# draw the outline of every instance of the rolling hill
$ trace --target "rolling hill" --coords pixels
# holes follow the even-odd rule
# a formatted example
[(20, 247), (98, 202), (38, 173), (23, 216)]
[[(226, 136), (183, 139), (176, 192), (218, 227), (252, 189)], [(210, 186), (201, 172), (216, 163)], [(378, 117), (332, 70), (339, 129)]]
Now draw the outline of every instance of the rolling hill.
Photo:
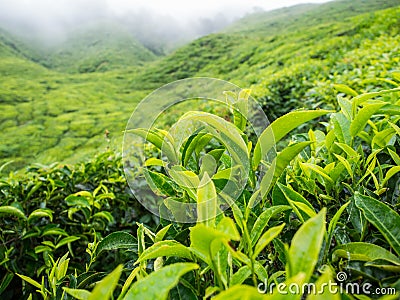
[[(400, 30), (398, 1), (366, 0), (349, 1), (343, 0), (319, 5), (303, 5), (247, 16), (223, 31), (200, 38), (164, 57), (158, 57), (134, 40), (124, 29), (106, 23), (77, 31), (62, 44), (45, 51), (4, 32), (0, 33), (0, 106), (2, 112), (0, 116), (0, 164), (13, 161), (7, 169), (20, 169), (33, 162), (48, 164), (57, 161), (73, 163), (81, 160), (108, 147), (120, 148), (123, 129), (137, 102), (154, 89), (174, 80), (196, 76), (209, 76), (231, 81), (239, 86), (252, 88), (253, 94), (261, 103), (271, 120), (293, 108), (328, 106), (333, 105), (336, 93), (333, 88), (333, 83), (348, 83), (356, 90), (363, 91), (392, 87), (389, 80), (393, 71), (398, 70), (400, 48), (398, 36)], [(105, 129), (110, 132), (111, 143), (104, 136)]]

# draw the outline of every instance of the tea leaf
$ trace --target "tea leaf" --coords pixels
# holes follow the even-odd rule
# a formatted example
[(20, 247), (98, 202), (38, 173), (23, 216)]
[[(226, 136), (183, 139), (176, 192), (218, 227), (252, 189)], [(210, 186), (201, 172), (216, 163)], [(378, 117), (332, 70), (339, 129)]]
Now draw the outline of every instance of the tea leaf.
[(287, 114), (277, 119), (272, 123), (261, 133), (254, 149), (253, 164), (254, 169), (256, 169), (261, 161), (272, 147), (291, 131), (296, 128), (305, 123), (311, 120), (329, 113), (333, 111), (323, 110), (306, 110), (304, 111), (294, 111)]
[(287, 275), (289, 278), (297, 275), (301, 273), (305, 273), (305, 281), (307, 282), (311, 276), (317, 263), (319, 254), (326, 230), (325, 227), (325, 220), (326, 210), (324, 207), (315, 217), (311, 218), (304, 223), (295, 234), (292, 240), (289, 252), (287, 267)]
[(199, 188), (197, 190), (197, 218), (198, 222), (203, 222), (209, 227), (215, 226), (215, 218), (217, 215), (217, 196), (214, 184), (206, 172), (199, 184)]
[(89, 291), (82, 289), (75, 289), (64, 287), (63, 286), (63, 290), (68, 294), (77, 299), (82, 300), (88, 300), (91, 294)]
[(23, 220), (27, 219), (27, 218), (23, 212), (19, 209), (13, 206), (0, 206), (0, 216), (3, 215), (10, 215), (14, 216), (18, 218), (25, 219)]
[(334, 88), (338, 91), (351, 96), (358, 96), (358, 93), (354, 90), (348, 86), (343, 84), (334, 84)]
[(100, 241), (97, 247), (96, 251), (96, 255), (98, 255), (103, 251), (115, 250), (117, 249), (132, 248), (137, 247), (137, 240), (135, 237), (128, 233), (123, 231), (117, 231), (119, 232), (114, 232), (105, 237), (104, 239)]
[(50, 220), (51, 222), (53, 219), (53, 211), (49, 209), (37, 209), (30, 213), (30, 214), (28, 218), (28, 222), (30, 222), (35, 219), (39, 218), (48, 217)]
[(98, 283), (95, 286), (88, 299), (89, 300), (97, 300), (102, 299), (107, 300), (111, 298), (120, 278), (123, 267), (124, 266), (120, 265), (116, 268)]
[(25, 281), (29, 283), (34, 286), (40, 290), (42, 289), (42, 285), (38, 282), (27, 276), (16, 273), (16, 275), (23, 279)]
[(312, 143), (310, 142), (302, 142), (295, 144), (291, 145), (282, 150), (273, 161), (270, 167), (265, 174), (260, 184), (261, 193), (262, 199), (266, 199), (265, 198), (273, 185), (282, 174), (284, 170), (295, 157), (306, 147)]
[(356, 193), (354, 196), (355, 200), (355, 204), (358, 208), (362, 210), (366, 219), (376, 227), (382, 234), (386, 239), (396, 253), (400, 256), (400, 216), (393, 210), (383, 203), (370, 197), (366, 196)]
[(266, 296), (261, 293), (254, 287), (246, 285), (236, 285), (224, 291), (219, 294), (214, 298), (212, 299), (217, 300), (242, 300), (246, 299), (259, 300), (266, 299)]
[(256, 244), (258, 240), (268, 223), (271, 218), (276, 215), (287, 210), (291, 209), (291, 207), (286, 205), (275, 205), (269, 208), (268, 208), (263, 212), (261, 214), (257, 219), (252, 229), (250, 234), (252, 242), (252, 247)]
[(384, 179), (381, 184), (381, 186), (385, 186), (385, 185), (390, 179), (391, 178), (396, 174), (399, 172), (400, 172), (400, 166), (394, 166), (390, 168), (387, 172)]
[(342, 298), (340, 294), (341, 293), (334, 293), (330, 290), (329, 286), (333, 281), (334, 283), (333, 275), (331, 269), (327, 266), (326, 266), (322, 275), (316, 280), (315, 285), (311, 285), (311, 292), (309, 292), (309, 294), (306, 299), (309, 300), (341, 300)]
[(385, 103), (376, 103), (372, 104), (369, 104), (363, 107), (356, 115), (353, 121), (351, 122), (350, 127), (350, 133), (352, 137), (354, 137), (362, 131), (367, 123), (367, 122), (375, 112), (376, 112), (382, 107), (387, 104)]
[(193, 270), (198, 269), (199, 265), (192, 263), (177, 263), (170, 265), (166, 266), (152, 273), (146, 277), (140, 280), (135, 282), (128, 291), (123, 300), (163, 300), (167, 299), (169, 291), (178, 284), (180, 277), (188, 272)]
[(392, 263), (396, 265), (400, 265), (400, 259), (391, 253), (387, 250), (377, 245), (369, 243), (359, 242), (353, 242), (345, 244), (336, 247), (333, 253), (333, 260), (336, 261), (338, 256), (339, 257), (346, 259), (364, 261), (385, 260)]
[(279, 234), (283, 229), (285, 225), (285, 223), (284, 223), (279, 226), (273, 227), (267, 230), (259, 239), (256, 245), (255, 246), (254, 255), (253, 253), (253, 258), (256, 258), (261, 251), (276, 237), (279, 235)]
[(172, 256), (185, 258), (192, 259), (191, 251), (187, 247), (183, 245), (178, 242), (171, 240), (167, 240), (165, 241), (160, 241), (155, 243), (151, 246), (143, 251), (139, 258), (135, 263), (136, 264), (146, 260), (152, 259), (163, 256), (167, 257)]

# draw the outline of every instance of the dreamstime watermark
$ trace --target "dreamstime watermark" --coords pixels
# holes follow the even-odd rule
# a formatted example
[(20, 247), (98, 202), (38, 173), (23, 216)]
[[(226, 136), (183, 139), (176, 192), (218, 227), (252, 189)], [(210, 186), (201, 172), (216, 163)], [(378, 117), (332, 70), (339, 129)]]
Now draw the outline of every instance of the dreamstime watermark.
[(272, 282), (269, 286), (266, 280), (258, 285), (258, 292), (263, 294), (270, 293), (268, 294), (276, 293), (284, 295), (320, 295), (325, 293), (336, 294), (340, 294), (347, 293), (345, 294), (366, 295), (395, 295), (397, 291), (395, 287), (375, 287), (368, 282), (360, 284), (356, 282), (345, 282), (349, 276), (344, 272), (338, 272), (336, 278), (337, 282), (330, 280), (319, 285), (315, 283), (306, 283), (302, 284), (294, 283), (287, 284), (283, 282), (278, 284)]

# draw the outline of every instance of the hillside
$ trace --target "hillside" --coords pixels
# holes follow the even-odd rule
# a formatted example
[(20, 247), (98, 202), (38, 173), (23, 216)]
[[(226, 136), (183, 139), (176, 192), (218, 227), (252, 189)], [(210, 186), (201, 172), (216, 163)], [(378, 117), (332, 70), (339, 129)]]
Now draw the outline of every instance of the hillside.
[[(0, 300), (45, 299), (204, 300), (279, 299), (304, 300), (392, 300), (400, 298), (400, 6), (398, 0), (341, 0), (318, 5), (306, 4), (247, 16), (223, 31), (197, 39), (165, 56), (157, 56), (140, 44), (123, 28), (106, 23), (80, 29), (51, 47), (0, 31)], [(197, 97), (198, 88), (214, 88), (207, 78), (185, 81), (189, 85), (168, 85), (161, 97), (156, 90), (165, 84), (189, 77), (214, 77), (230, 81), (242, 88), (226, 93), (226, 106)], [(181, 106), (166, 107), (164, 100), (175, 100), (186, 92), (196, 94)], [(149, 94), (158, 98), (139, 106), (142, 110), (129, 119), (138, 102)], [(161, 107), (168, 109), (147, 130), (140, 125), (152, 120)], [(254, 112), (250, 94), (258, 101), (268, 118)]]
[(112, 23), (106, 22), (100, 24), (97, 23), (77, 29), (68, 34), (63, 42), (45, 50), (46, 54), (41, 56), (40, 63), (49, 68), (64, 72), (77, 72), (82, 73), (101, 72), (118, 69), (128, 66), (139, 66), (156, 59), (156, 55), (146, 48), (136, 40), (132, 36), (125, 28)]
[(1, 51), (11, 52), (17, 55), (25, 57), (49, 69), (70, 73), (82, 73), (101, 72), (119, 69), (129, 66), (140, 66), (150, 61), (157, 59), (156, 55), (136, 40), (124, 27), (112, 22), (96, 22), (70, 31), (62, 38), (58, 41), (51, 44), (41, 44), (36, 41), (25, 42), (22, 37), (17, 38), (4, 31), (0, 32), (0, 40), (2, 44), (0, 47)]
[(248, 34), (256, 34), (271, 35), (278, 34), (283, 31), (296, 31), (301, 28), (315, 26), (323, 23), (342, 22), (347, 18), (366, 13), (397, 6), (400, 4), (395, 0), (358, 0), (354, 1), (340, 0), (336, 0), (321, 4), (300, 4), (271, 11), (255, 13), (243, 18), (231, 26), (225, 29), (224, 32), (238, 32)]
[[(134, 63), (144, 64), (146, 60), (153, 60), (154, 56), (122, 32), (116, 33), (113, 27), (103, 31), (103, 38), (97, 39), (88, 31), (80, 31), (66, 44), (44, 59), (21, 42), (8, 42), (13, 39), (2, 37), (0, 67), (2, 82), (0, 87), (1, 115), (1, 133), (0, 164), (13, 160), (9, 168), (19, 169), (32, 162), (49, 163), (56, 161), (75, 162), (110, 146), (104, 135), (105, 130), (110, 131), (111, 144), (119, 150), (124, 127), (137, 102), (151, 91), (171, 81), (194, 76), (209, 76), (231, 81), (239, 86), (252, 88), (253, 94), (261, 103), (271, 119), (295, 108), (302, 107), (332, 106), (335, 99), (334, 83), (347, 83), (357, 90), (362, 91), (392, 87), (389, 81), (381, 80), (375, 85), (368, 84), (372, 78), (392, 79), (391, 72), (397, 69), (399, 46), (399, 9), (395, 8), (374, 12), (373, 9), (396, 5), (398, 1), (359, 0), (355, 1), (336, 1), (325, 4), (288, 8), (247, 17), (223, 32), (203, 37), (181, 48), (164, 58), (151, 61), (140, 67), (129, 67)], [(279, 31), (269, 31), (268, 22), (279, 24)], [(272, 14), (276, 17), (265, 23), (265, 17)], [(96, 72), (78, 75), (79, 71)], [(296, 19), (287, 17), (297, 15)]]

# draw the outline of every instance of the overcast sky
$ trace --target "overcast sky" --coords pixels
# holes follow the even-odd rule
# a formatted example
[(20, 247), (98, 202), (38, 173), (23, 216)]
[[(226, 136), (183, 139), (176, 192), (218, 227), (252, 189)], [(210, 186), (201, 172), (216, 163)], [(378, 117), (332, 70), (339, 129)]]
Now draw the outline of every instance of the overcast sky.
[(266, 10), (303, 3), (319, 3), (328, 2), (328, 0), (46, 0), (45, 0), (0, 0), (0, 27), (35, 38), (50, 37), (50, 41), (55, 37), (59, 37), (72, 28), (94, 21), (108, 19), (121, 21), (124, 25), (129, 24), (131, 28), (136, 28), (141, 32), (135, 33), (136, 37), (143, 40), (147, 36), (152, 36), (156, 39), (177, 40), (187, 40), (219, 30), (234, 20), (248, 13), (253, 12), (255, 8)]
[(252, 11), (254, 7), (258, 7), (269, 10), (281, 7), (294, 5), (300, 3), (320, 3), (327, 2), (327, 0), (199, 0), (113, 0), (0, 0), (0, 17), (13, 18), (26, 18), (30, 20), (41, 18), (42, 19), (62, 19), (84, 14), (99, 13), (125, 14), (129, 11), (149, 10), (158, 14), (174, 16), (179, 19), (186, 19), (198, 16), (206, 16), (206, 14), (215, 14), (222, 11), (233, 12), (237, 15)]

